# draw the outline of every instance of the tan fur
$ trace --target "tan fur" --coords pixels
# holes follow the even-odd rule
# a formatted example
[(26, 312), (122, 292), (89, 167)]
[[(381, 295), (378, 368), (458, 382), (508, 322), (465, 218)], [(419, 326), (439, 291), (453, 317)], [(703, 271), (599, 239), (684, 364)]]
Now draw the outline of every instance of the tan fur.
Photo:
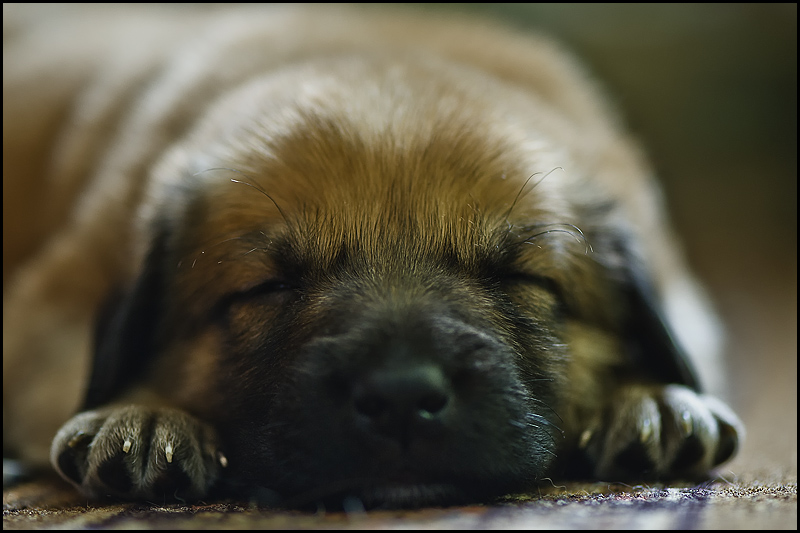
[[(466, 273), (479, 255), (500, 247), (499, 230), (524, 241), (537, 226), (544, 232), (525, 245), (514, 266), (518, 271), (548, 278), (561, 287), (574, 319), (563, 325), (568, 360), (556, 349), (545, 364), (557, 374), (568, 440), (576, 441), (597, 407), (624, 381), (616, 371), (625, 364), (617, 331), (624, 312), (613, 277), (589, 241), (570, 228), (607, 231), (582, 218), (588, 207), (614, 200), (616, 212), (601, 222), (608, 231), (628, 234), (632, 259), (648, 273), (658, 297), (668, 299), (672, 286), (693, 287), (661, 209), (659, 194), (640, 151), (619, 128), (587, 74), (549, 40), (471, 21), (326, 7), (151, 8), (106, 6), (60, 10), (4, 6), (4, 439), (18, 455), (34, 463), (46, 463), (53, 435), (79, 408), (88, 379), (92, 333), (97, 311), (114, 287), (132, 284), (163, 224), (178, 228), (168, 241), (171, 264), (161, 327), (175, 334), (146, 389), (158, 398), (154, 403), (129, 394), (124, 401), (175, 406), (202, 417), (223, 418), (213, 386), (226, 333), (207, 321), (215, 306), (228, 295), (252, 289), (281, 269), (266, 253), (271, 236), (289, 232), (305, 235), (294, 246), (315, 256), (316, 269), (333, 265), (341, 247), (356, 246), (376, 265), (373, 276), (395, 276), (388, 259), (398, 250), (413, 257), (416, 245), (399, 242), (392, 228), (416, 227), (420, 250), (452, 246)], [(535, 288), (509, 293), (512, 302), (557, 328), (553, 296)], [(233, 308), (240, 329), (230, 335), (250, 341), (271, 310), (249, 304)], [(702, 297), (685, 290), (691, 307), (706, 317)], [(196, 192), (197, 204), (182, 200), (178, 190)], [(474, 300), (475, 309), (491, 308), (490, 297)], [(485, 311), (501, 330), (503, 319)], [(482, 294), (466, 280), (464, 290)]]

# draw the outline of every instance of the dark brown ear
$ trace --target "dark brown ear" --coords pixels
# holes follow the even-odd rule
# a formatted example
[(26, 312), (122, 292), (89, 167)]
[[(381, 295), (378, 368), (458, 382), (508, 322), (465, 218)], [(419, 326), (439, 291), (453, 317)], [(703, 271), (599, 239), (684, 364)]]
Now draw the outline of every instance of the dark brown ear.
[(166, 239), (162, 236), (156, 239), (146, 259), (141, 273), (132, 286), (126, 289), (119, 288), (111, 294), (100, 308), (95, 329), (95, 343), (90, 380), (85, 399), (83, 409), (91, 409), (108, 402), (140, 378), (152, 360), (157, 350), (156, 342), (163, 290), (162, 264), (164, 257)]
[(683, 384), (699, 392), (700, 384), (687, 355), (673, 334), (668, 324), (649, 275), (635, 263), (627, 263), (629, 268), (625, 290), (627, 305), (624, 335), (629, 342), (630, 354), (636, 366), (644, 370), (648, 376), (659, 382)]
[(613, 201), (599, 202), (594, 199), (579, 207), (585, 235), (593, 250), (592, 256), (605, 272), (609, 280), (620, 292), (622, 304), (622, 314), (614, 318), (621, 321), (621, 334), (625, 340), (630, 362), (639, 371), (656, 382), (682, 384), (699, 392), (701, 387), (690, 360), (668, 323), (650, 271), (637, 252), (637, 242), (641, 237), (632, 232), (619, 213), (619, 205)]

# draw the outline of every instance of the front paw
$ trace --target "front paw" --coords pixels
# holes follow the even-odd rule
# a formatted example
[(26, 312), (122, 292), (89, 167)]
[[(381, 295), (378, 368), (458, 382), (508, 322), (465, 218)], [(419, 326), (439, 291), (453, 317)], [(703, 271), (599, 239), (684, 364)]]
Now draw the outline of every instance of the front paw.
[(210, 426), (179, 410), (167, 408), (152, 408), (137, 406), (103, 408), (81, 413), (72, 418), (58, 431), (51, 448), (51, 463), (62, 476), (91, 498), (113, 497), (132, 500), (192, 500), (204, 496), (217, 479), (220, 466), (226, 465), (226, 458), (218, 451), (216, 434)]
[(628, 385), (619, 389), (604, 410), (598, 411), (580, 437), (578, 446), (585, 452), (594, 468), (594, 475), (599, 478), (669, 478), (682, 477), (691, 478), (704, 475), (713, 467), (731, 458), (735, 453), (744, 434), (743, 426), (736, 415), (722, 402), (712, 397), (699, 394), (686, 387), (678, 385)]

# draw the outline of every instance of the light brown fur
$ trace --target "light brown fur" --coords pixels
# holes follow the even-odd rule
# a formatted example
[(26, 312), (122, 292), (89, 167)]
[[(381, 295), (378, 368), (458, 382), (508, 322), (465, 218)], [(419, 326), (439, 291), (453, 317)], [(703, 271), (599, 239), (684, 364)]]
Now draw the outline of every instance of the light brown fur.
[[(191, 10), (172, 8), (104, 7), (53, 12), (4, 6), (4, 441), (20, 457), (37, 464), (47, 463), (54, 434), (81, 406), (90, 373), (93, 330), (98, 310), (116, 287), (130, 287), (152, 259), (153, 243), (162, 239), (169, 266), (158, 328), (166, 344), (146, 384), (118, 398), (113, 405), (174, 406), (212, 424), (226, 416), (226, 393), (213, 380), (228, 368), (222, 361), (226, 338), (255, 343), (262, 324), (277, 320), (281, 304), (233, 304), (231, 331), (208, 319), (227, 296), (250, 291), (281, 270), (271, 243), (291, 234), (293, 255), (313, 257), (313, 271), (324, 277), (345, 249), (360, 251), (365, 283), (381, 278), (402, 294), (392, 305), (403, 306), (423, 289), (407, 289), (406, 276), (424, 265), (432, 251), (452, 248), (464, 280), (453, 299), (472, 293), (475, 311), (499, 331), (509, 331), (508, 318), (493, 309), (493, 293), (478, 287), (479, 261), (511, 239), (526, 241), (512, 263), (514, 272), (544, 278), (558, 287), (570, 317), (559, 323), (555, 295), (537, 288), (508, 289), (508, 299), (534, 319), (538, 317), (565, 340), (540, 362), (554, 376), (565, 438), (573, 447), (600, 431), (599, 420), (611, 416), (612, 437), (628, 434), (614, 423), (612, 399), (633, 377), (621, 338), (630, 311), (620, 292), (621, 276), (641, 272), (692, 356), (714, 360), (713, 350), (698, 355), (671, 312), (673, 287), (694, 287), (664, 217), (657, 188), (637, 147), (625, 136), (584, 71), (547, 39), (503, 30), (486, 23), (325, 7), (249, 7)], [(715, 403), (706, 418), (736, 438), (736, 417)], [(316, 293), (302, 325), (314, 323), (337, 299)], [(716, 335), (701, 295), (680, 293), (706, 322), (709, 339)], [(610, 459), (597, 442), (588, 448), (608, 466)], [(623, 395), (621, 412), (635, 413), (637, 403)], [(676, 405), (656, 387), (653, 400)], [(524, 353), (509, 332), (497, 336)], [(703, 436), (710, 454), (720, 436)], [(634, 380), (652, 386), (657, 375)], [(367, 292), (362, 305), (375, 305)]]

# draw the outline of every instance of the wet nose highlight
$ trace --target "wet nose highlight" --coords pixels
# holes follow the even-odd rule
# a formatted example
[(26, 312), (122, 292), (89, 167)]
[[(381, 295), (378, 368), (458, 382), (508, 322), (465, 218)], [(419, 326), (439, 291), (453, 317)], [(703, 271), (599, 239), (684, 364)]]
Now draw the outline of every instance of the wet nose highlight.
[(366, 422), (376, 431), (387, 436), (401, 438), (410, 434), (417, 426), (436, 423), (443, 416), (452, 400), (452, 394), (447, 378), (438, 366), (431, 364), (416, 364), (404, 367), (375, 370), (359, 381), (353, 388), (353, 408), (357, 417)]

